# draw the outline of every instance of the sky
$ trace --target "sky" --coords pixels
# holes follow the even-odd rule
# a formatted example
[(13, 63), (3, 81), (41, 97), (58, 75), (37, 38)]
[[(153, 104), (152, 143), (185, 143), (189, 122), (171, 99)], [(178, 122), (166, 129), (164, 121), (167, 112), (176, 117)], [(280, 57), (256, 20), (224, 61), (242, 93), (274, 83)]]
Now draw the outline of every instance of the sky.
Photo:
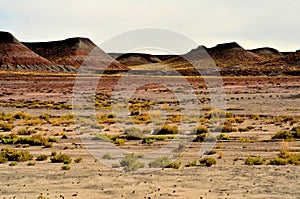
[[(142, 28), (154, 28), (171, 30), (186, 36), (201, 45), (212, 47), (219, 43), (235, 41), (245, 48), (250, 49), (261, 47), (272, 47), (282, 51), (294, 51), (300, 49), (300, 0), (200, 0), (96, 0), (44, 0), (40, 1), (34, 0), (0, 0), (0, 30), (11, 32), (18, 40), (28, 42), (58, 40), (74, 37), (88, 37), (99, 46), (104, 42), (117, 35), (129, 31)], [(106, 47), (105, 51), (115, 52), (120, 49)], [(183, 49), (188, 51), (191, 49)]]

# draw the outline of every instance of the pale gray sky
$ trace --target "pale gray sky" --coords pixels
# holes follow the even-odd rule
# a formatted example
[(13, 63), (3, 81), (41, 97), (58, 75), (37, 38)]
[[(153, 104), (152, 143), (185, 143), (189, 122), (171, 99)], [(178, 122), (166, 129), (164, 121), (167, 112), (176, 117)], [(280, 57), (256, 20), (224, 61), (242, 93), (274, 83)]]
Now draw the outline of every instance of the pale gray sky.
[[(81, 36), (88, 37), (98, 45), (116, 35), (130, 30), (147, 27), (167, 29), (178, 32), (192, 39), (201, 45), (205, 45), (210, 47), (220, 43), (231, 41), (236, 41), (244, 47), (249, 49), (259, 47), (268, 46), (276, 48), (282, 51), (292, 51), (300, 49), (300, 0), (294, 0), (184, 0), (108, 0), (43, 0), (39, 1), (35, 0), (0, 0), (0, 29), (8, 31), (12, 33), (21, 41), (43, 41), (64, 39), (70, 37)], [(114, 51), (113, 49), (103, 49), (105, 50)]]

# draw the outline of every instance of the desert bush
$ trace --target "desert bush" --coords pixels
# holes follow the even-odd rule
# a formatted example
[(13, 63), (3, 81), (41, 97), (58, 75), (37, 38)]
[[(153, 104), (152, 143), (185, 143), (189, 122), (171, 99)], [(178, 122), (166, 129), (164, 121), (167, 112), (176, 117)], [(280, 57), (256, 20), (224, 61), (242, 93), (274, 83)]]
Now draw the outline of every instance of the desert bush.
[(171, 162), (170, 164), (165, 167), (168, 168), (179, 169), (181, 165), (181, 162)]
[(68, 165), (64, 165), (60, 168), (63, 170), (70, 170), (72, 168)]
[(41, 124), (44, 124), (45, 122), (39, 118), (29, 118), (31, 119), (26, 119), (25, 124), (29, 126), (33, 126)]
[(98, 134), (93, 138), (91, 139), (96, 140), (105, 140), (107, 141), (111, 140), (111, 136), (110, 136), (106, 134)]
[(127, 129), (123, 132), (126, 134), (126, 139), (129, 140), (141, 140), (144, 136), (144, 135), (141, 131), (140, 129), (133, 127)]
[(269, 165), (285, 165), (289, 162), (287, 160), (282, 158), (276, 157), (277, 158), (270, 159), (268, 162)]
[(146, 165), (142, 162), (138, 161), (138, 156), (132, 153), (133, 154), (125, 154), (125, 156), (120, 162), (121, 167), (124, 167), (124, 171), (128, 172), (133, 171), (135, 171), (139, 169), (140, 168), (142, 168)]
[(215, 150), (210, 150), (212, 151), (208, 151), (207, 154), (208, 155), (213, 155), (217, 153), (217, 151)]
[(300, 165), (300, 153), (296, 154), (290, 154), (287, 160), (289, 164)]
[(163, 141), (167, 139), (167, 137), (165, 136), (160, 135), (162, 136), (157, 135), (159, 136), (152, 136), (151, 139), (156, 140), (158, 140)]
[(204, 126), (198, 126), (197, 128), (193, 130), (193, 133), (197, 135), (206, 134), (208, 133), (208, 129)]
[(9, 166), (15, 166), (19, 163), (14, 161), (10, 163)]
[(17, 119), (28, 119), (31, 117), (29, 115), (23, 112), (18, 112), (14, 114), (14, 118)]
[(125, 139), (120, 138), (116, 138), (113, 142), (115, 144), (121, 146), (125, 144)]
[(279, 139), (292, 140), (294, 137), (292, 132), (290, 131), (280, 131), (276, 133), (272, 138), (273, 139)]
[(39, 118), (45, 120), (49, 121), (48, 120), (52, 117), (50, 114), (44, 113), (40, 115)]
[(221, 133), (221, 134), (217, 136), (217, 140), (230, 140), (230, 137), (227, 135), (223, 133)]
[(252, 143), (258, 140), (257, 139), (256, 137), (252, 138), (254, 137), (247, 137), (249, 138), (245, 137), (240, 137), (239, 140), (241, 143)]
[(12, 125), (7, 122), (1, 121), (0, 122), (0, 130), (7, 131), (11, 131), (13, 127)]
[(109, 154), (111, 153), (106, 153), (101, 157), (104, 159), (112, 159), (111, 155)]
[(0, 164), (5, 163), (8, 161), (8, 160), (3, 153), (0, 152)]
[(1, 112), (0, 115), (0, 120), (1, 120), (11, 123), (15, 120), (14, 115), (10, 113), (4, 114), (6, 113)]
[(216, 164), (216, 160), (214, 158), (210, 157), (205, 157), (199, 160), (200, 166), (203, 166), (210, 167)]
[(153, 144), (153, 140), (150, 138), (143, 138), (142, 140), (142, 144)]
[(170, 163), (171, 165), (171, 159), (170, 161), (169, 157), (165, 156), (163, 157), (159, 157), (155, 159), (149, 163), (149, 167), (154, 168), (163, 168), (169, 165)]
[(27, 166), (33, 166), (37, 163), (31, 161), (27, 163)]
[(50, 156), (56, 156), (57, 154), (57, 152), (56, 151), (52, 151)]
[(293, 137), (297, 139), (300, 139), (300, 126), (296, 126), (298, 127), (293, 127), (292, 130)]
[(45, 161), (49, 158), (48, 157), (47, 155), (41, 155), (36, 157), (36, 161)]
[(68, 155), (61, 153), (59, 154), (58, 154), (54, 156), (53, 155), (50, 159), (52, 163), (61, 163), (68, 164), (72, 162), (72, 160)]
[(239, 130), (237, 131), (243, 132), (247, 132), (255, 128), (252, 126), (248, 126), (246, 127), (237, 129)]
[(264, 164), (264, 160), (260, 157), (248, 157), (247, 159), (246, 157), (245, 164), (248, 165), (260, 165)]
[(37, 131), (33, 129), (25, 128), (20, 128), (17, 132), (18, 135), (31, 135), (37, 133)]
[(187, 167), (192, 167), (197, 166), (197, 162), (198, 161), (194, 160), (189, 162), (184, 166)]
[(198, 134), (194, 140), (192, 141), (195, 142), (203, 142), (205, 139), (207, 134), (203, 133), (204, 134)]
[(13, 149), (9, 148), (5, 148), (1, 150), (0, 155), (1, 153), (0, 157), (1, 156), (5, 158), (9, 161), (23, 162), (25, 161), (32, 160), (33, 158), (33, 156), (27, 151), (17, 151)]
[(232, 127), (234, 126), (230, 123), (226, 123), (223, 125), (222, 132), (223, 133), (237, 132), (236, 131), (236, 129)]
[(177, 134), (178, 132), (178, 127), (176, 126), (171, 126), (167, 124), (166, 124), (160, 129), (158, 129), (154, 130), (154, 134), (160, 135), (173, 134)]
[(75, 163), (80, 163), (81, 162), (83, 158), (79, 157), (75, 159), (74, 160)]

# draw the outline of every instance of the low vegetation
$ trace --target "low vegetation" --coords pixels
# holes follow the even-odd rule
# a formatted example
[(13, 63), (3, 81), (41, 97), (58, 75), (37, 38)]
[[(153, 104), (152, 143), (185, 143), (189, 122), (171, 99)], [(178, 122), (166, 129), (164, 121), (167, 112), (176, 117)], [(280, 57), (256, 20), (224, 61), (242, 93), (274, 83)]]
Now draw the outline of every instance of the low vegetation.
[(138, 161), (139, 157), (139, 156), (134, 154), (134, 153), (130, 154), (125, 154), (125, 156), (120, 162), (120, 166), (123, 167), (124, 171), (128, 172), (135, 171), (139, 169), (144, 167), (145, 165), (145, 163)]

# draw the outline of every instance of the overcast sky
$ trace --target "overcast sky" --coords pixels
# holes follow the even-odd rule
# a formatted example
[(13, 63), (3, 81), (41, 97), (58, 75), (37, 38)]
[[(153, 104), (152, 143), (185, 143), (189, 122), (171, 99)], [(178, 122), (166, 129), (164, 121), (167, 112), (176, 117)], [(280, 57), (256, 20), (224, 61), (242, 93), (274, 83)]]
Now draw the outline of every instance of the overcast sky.
[[(249, 49), (266, 46), (274, 47), (282, 51), (292, 51), (300, 49), (300, 0), (294, 0), (184, 0), (109, 0), (22, 0), (0, 0), (0, 29), (11, 32), (21, 41), (43, 41), (64, 39), (70, 37), (81, 36), (90, 38), (95, 43), (100, 46), (105, 41), (118, 34), (135, 29), (148, 27), (166, 29), (178, 32), (192, 39), (201, 45), (211, 47), (217, 44), (232, 41), (236, 41), (245, 48)], [(103, 50), (114, 51), (114, 49), (105, 49)]]

